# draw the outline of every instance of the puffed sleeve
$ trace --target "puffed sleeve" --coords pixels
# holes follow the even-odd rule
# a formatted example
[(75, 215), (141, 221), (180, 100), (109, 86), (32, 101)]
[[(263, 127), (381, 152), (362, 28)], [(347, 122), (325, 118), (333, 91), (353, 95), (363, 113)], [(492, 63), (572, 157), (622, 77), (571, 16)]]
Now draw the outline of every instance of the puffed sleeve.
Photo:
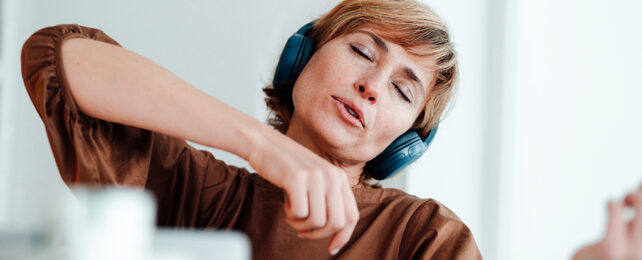
[(143, 186), (146, 182), (152, 145), (152, 132), (95, 119), (84, 114), (79, 110), (68, 86), (61, 60), (61, 45), (63, 41), (72, 38), (88, 38), (116, 45), (119, 44), (99, 30), (73, 25), (61, 25), (42, 29), (32, 35), (23, 46), (21, 57), (22, 75), (28, 93), (44, 125), (62, 179), (68, 184), (83, 184), (98, 187), (104, 184), (112, 184), (136, 186)]
[(408, 223), (401, 242), (399, 259), (482, 259), (481, 255), (473, 236), (471, 232), (468, 228), (454, 213), (444, 206), (433, 200), (428, 200), (421, 205), (414, 213)]
[[(196, 227), (215, 223), (222, 225), (228, 211), (237, 215), (244, 196), (236, 194), (247, 184), (248, 171), (229, 166), (217, 160), (208, 152), (198, 150), (187, 144), (184, 140), (138, 128), (92, 118), (79, 110), (68, 84), (61, 59), (61, 45), (65, 40), (73, 38), (86, 38), (121, 46), (100, 30), (74, 25), (59, 25), (38, 30), (24, 43), (21, 55), (21, 66), (24, 83), (31, 100), (44, 124), (57, 167), (64, 182), (69, 186), (81, 184), (99, 188), (106, 185), (145, 187), (155, 195), (158, 207), (158, 225), (165, 226)], [(203, 212), (208, 216), (205, 220)]]

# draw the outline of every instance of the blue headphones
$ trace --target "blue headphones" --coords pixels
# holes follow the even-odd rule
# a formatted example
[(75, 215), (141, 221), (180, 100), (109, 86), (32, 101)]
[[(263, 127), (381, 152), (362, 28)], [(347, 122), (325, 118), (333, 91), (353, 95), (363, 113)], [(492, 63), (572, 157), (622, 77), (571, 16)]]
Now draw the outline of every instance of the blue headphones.
[[(437, 131), (437, 125), (428, 134), (426, 138), (422, 140), (417, 131), (412, 130), (405, 133), (393, 141), (383, 152), (367, 163), (364, 170), (377, 180), (383, 180), (395, 174), (418, 159), (427, 149), (434, 138)], [(315, 51), (315, 44), (313, 40), (306, 35), (314, 24), (314, 21), (305, 25), (289, 38), (282, 52), (278, 63), (273, 81), (273, 86), (275, 90), (279, 91), (292, 89), (297, 78)]]

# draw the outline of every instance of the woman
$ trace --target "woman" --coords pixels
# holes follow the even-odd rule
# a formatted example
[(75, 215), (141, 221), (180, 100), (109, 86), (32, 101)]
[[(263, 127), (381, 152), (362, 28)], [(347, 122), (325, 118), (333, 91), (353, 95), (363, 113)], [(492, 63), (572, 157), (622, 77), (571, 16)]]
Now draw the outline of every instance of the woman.
[[(481, 258), (470, 230), (449, 209), (433, 200), (420, 199), (397, 190), (367, 186), (368, 172), (364, 170), (366, 163), (383, 151), (393, 140), (410, 129), (425, 137), (436, 124), (450, 98), (456, 73), (456, 60), (446, 27), (430, 9), (412, 0), (393, 1), (346, 0), (316, 21), (307, 35), (314, 43), (315, 50), (290, 90), (266, 88), (268, 106), (275, 116), (269, 121), (279, 132), (203, 93), (154, 63), (122, 48), (99, 30), (73, 25), (63, 25), (39, 30), (24, 44), (22, 55), (22, 73), (28, 92), (45, 126), (59, 171), (66, 184), (143, 186), (155, 195), (158, 203), (158, 226), (233, 229), (242, 230), (251, 239), (254, 258), (327, 258), (333, 256), (349, 259)], [(248, 161), (258, 174), (231, 166), (189, 146), (184, 139), (233, 153)]]

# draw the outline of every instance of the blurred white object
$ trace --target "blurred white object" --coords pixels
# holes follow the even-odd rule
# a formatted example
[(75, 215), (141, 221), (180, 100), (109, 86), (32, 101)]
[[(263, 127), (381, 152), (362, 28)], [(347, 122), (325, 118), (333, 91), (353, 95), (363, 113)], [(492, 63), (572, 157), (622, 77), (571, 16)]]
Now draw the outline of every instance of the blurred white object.
[(9, 259), (16, 260), (51, 259), (80, 260), (93, 259), (97, 260), (108, 259), (131, 259), (142, 260), (151, 259), (155, 218), (155, 203), (151, 195), (140, 189), (111, 187), (100, 190), (96, 190), (84, 187), (78, 187), (73, 189), (75, 197), (52, 196), (47, 202), (48, 206), (40, 207), (38, 222), (28, 227), (19, 227), (11, 229), (0, 230), (0, 260)]
[(155, 218), (155, 206), (154, 201), (150, 194), (139, 189), (127, 188), (109, 188), (99, 191), (82, 188), (78, 188), (73, 190), (80, 204), (68, 203), (65, 208), (67, 215), (63, 221), (64, 231), (68, 232), (65, 237), (72, 245), (70, 259), (82, 260), (87, 259), (105, 260), (120, 259), (150, 259)]
[(49, 212), (43, 208), (43, 215), (51, 213), (48, 218), (42, 218), (42, 222), (32, 229), (0, 230), (0, 260), (37, 260), (41, 259), (78, 260), (126, 259), (139, 260), (157, 259), (166, 260), (197, 260), (214, 259), (245, 260), (251, 257), (250, 243), (244, 235), (238, 232), (208, 231), (155, 230), (155, 205), (152, 196), (140, 189), (126, 188), (108, 188), (101, 190), (94, 190), (87, 188), (75, 188), (76, 199), (51, 198), (51, 204), (58, 205), (59, 215)]

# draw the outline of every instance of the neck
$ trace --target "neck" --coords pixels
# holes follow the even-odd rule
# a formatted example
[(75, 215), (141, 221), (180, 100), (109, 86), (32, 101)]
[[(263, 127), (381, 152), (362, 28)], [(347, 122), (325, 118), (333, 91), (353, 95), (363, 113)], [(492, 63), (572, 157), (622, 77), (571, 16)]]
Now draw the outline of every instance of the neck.
[(286, 135), (292, 139), (328, 161), (332, 164), (342, 169), (347, 175), (349, 183), (352, 187), (363, 187), (359, 180), (362, 173), (365, 163), (357, 164), (348, 164), (332, 156), (319, 147), (320, 146), (305, 128), (296, 120), (293, 115), (287, 130)]

